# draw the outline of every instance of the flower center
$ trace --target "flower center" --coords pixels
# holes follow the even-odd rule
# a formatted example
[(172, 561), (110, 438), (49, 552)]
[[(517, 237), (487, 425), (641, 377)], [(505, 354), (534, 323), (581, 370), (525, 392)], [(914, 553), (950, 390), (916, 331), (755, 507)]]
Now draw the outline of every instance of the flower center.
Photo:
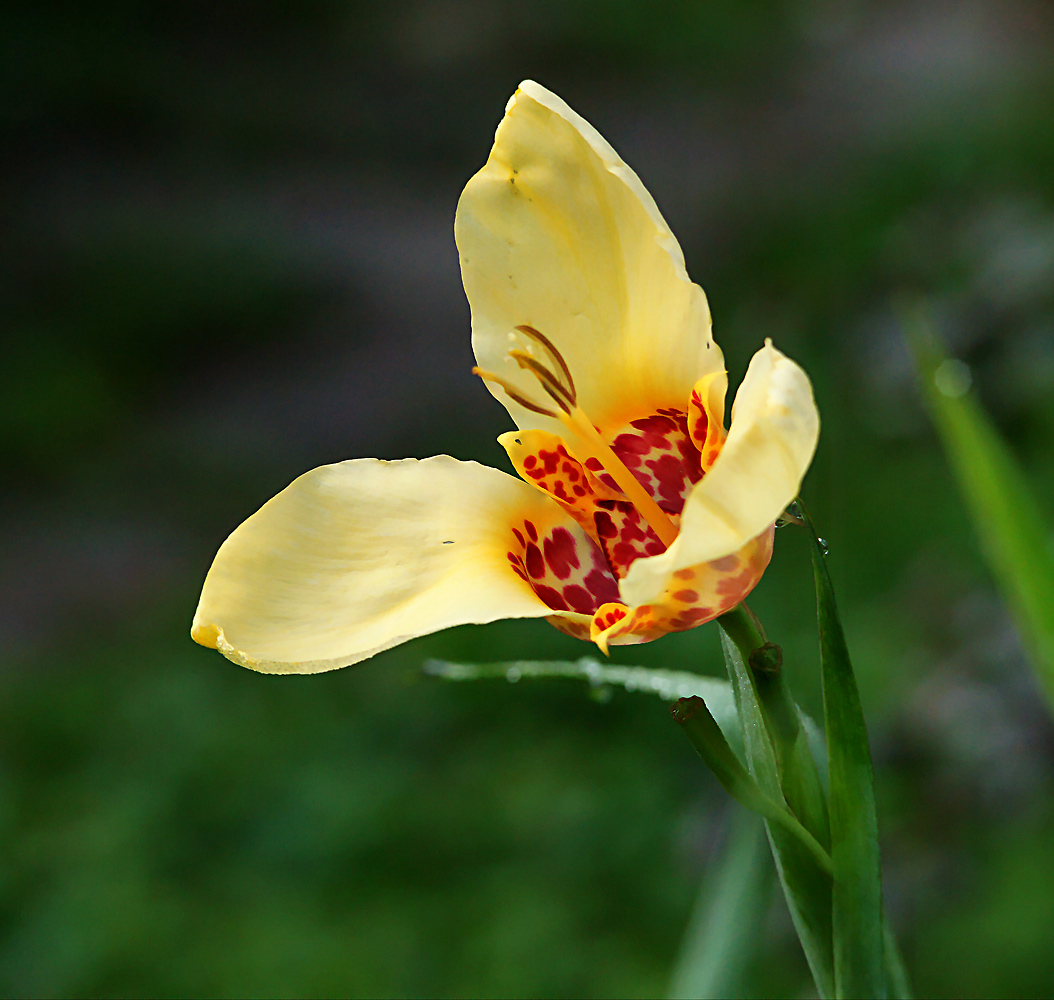
[(542, 405), (528, 398), (515, 386), (500, 376), (476, 367), (471, 370), (484, 380), (500, 385), (509, 397), (528, 410), (560, 420), (573, 437), (581, 462), (592, 458), (599, 462), (667, 548), (677, 536), (677, 528), (627, 467), (603, 439), (592, 422), (579, 406), (571, 372), (563, 357), (547, 337), (529, 325), (520, 325), (515, 329), (531, 341), (539, 345), (548, 357), (550, 365), (544, 364), (527, 351), (513, 348), (507, 355), (537, 379), (541, 387), (556, 405), (556, 409)]

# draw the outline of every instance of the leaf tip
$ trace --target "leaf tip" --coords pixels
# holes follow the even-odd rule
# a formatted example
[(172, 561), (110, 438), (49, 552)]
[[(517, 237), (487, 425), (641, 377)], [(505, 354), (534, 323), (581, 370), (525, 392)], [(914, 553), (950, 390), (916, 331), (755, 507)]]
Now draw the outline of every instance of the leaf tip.
[(683, 725), (689, 721), (699, 710), (706, 703), (698, 696), (692, 695), (692, 696), (680, 698), (670, 708), (670, 713), (679, 724)]

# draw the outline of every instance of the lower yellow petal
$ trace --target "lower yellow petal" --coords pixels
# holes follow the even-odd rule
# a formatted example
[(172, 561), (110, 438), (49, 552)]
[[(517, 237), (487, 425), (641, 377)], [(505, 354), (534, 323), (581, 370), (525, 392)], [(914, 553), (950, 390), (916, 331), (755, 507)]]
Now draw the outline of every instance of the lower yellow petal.
[(607, 655), (609, 645), (649, 642), (669, 633), (690, 630), (708, 622), (732, 609), (744, 599), (759, 581), (771, 558), (774, 529), (771, 527), (734, 553), (705, 564), (680, 569), (674, 572), (665, 590), (654, 602), (629, 608), (620, 603), (607, 604), (596, 610), (588, 637)]
[[(192, 629), (193, 638), (245, 666), (269, 673), (314, 673), (355, 663), (404, 641), (454, 625), (517, 617), (547, 617), (555, 615), (524, 576), (522, 555), (530, 540), (516, 541), (528, 522), (544, 541), (562, 526), (581, 535), (581, 530), (555, 502), (522, 481), (479, 464), (442, 457), (392, 462), (362, 459), (321, 467), (301, 476), (234, 531), (222, 545), (206, 579)], [(573, 608), (566, 614), (573, 622), (580, 617)]]

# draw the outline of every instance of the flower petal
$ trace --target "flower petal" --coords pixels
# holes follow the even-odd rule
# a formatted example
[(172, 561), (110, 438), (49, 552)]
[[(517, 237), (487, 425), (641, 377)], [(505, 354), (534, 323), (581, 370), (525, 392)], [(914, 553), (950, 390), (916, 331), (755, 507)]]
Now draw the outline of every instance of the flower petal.
[(727, 372), (719, 371), (705, 376), (696, 383), (690, 398), (688, 418), (689, 436), (700, 452), (701, 467), (705, 472), (713, 465), (725, 440), (724, 414), (725, 398), (727, 391)]
[(809, 380), (801, 368), (767, 342), (753, 357), (735, 401), (728, 436), (712, 468), (693, 489), (686, 502), (677, 539), (664, 554), (635, 561), (619, 586), (624, 600), (632, 605), (653, 601), (664, 591), (672, 574), (678, 570), (719, 559), (737, 551), (766, 530), (796, 495), (816, 449), (820, 423)]
[[(531, 376), (506, 359), (515, 327), (531, 325), (551, 340), (564, 357), (573, 376), (580, 405), (601, 431), (670, 405), (683, 408), (697, 379), (724, 366), (721, 352), (711, 339), (709, 310), (702, 290), (688, 279), (681, 249), (642, 183), (597, 131), (550, 91), (525, 80), (509, 102), (487, 164), (468, 183), (458, 205), (455, 229), (465, 287), (472, 311), (473, 346), (480, 366), (509, 380), (529, 398), (549, 402)], [(490, 387), (521, 428), (539, 427), (562, 434), (562, 426), (513, 402), (499, 387)]]
[(543, 539), (565, 525), (579, 538), (581, 530), (552, 500), (522, 481), (480, 464), (439, 456), (428, 459), (387, 462), (366, 458), (321, 467), (302, 475), (235, 530), (221, 547), (207, 576), (193, 625), (192, 638), (243, 665), (268, 673), (313, 673), (352, 664), (411, 638), (463, 623), (482, 623), (508, 617), (548, 617), (554, 614), (513, 565), (512, 548), (519, 558), (514, 529), (529, 521)]

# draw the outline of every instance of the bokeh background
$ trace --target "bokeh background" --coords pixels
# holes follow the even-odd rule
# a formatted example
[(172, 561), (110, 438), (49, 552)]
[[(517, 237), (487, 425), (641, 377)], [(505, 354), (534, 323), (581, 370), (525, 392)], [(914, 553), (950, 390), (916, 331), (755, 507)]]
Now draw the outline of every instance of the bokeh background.
[[(690, 272), (706, 289), (734, 385), (766, 335), (811, 372), (825, 425), (804, 492), (829, 548), (874, 743), (888, 906), (922, 996), (1048, 996), (1054, 993), (1054, 729), (981, 558), (920, 399), (897, 319), (896, 296), (923, 293), (1049, 512), (1054, 506), (1054, 10), (1045, 2), (727, 2), (404, 0), (367, 4), (313, 2), (5, 4), (0, 8), (0, 181), (2, 185), (0, 430), (0, 993), (5, 995), (663, 996), (695, 896), (729, 826), (729, 803), (657, 700), (624, 692), (595, 698), (573, 681), (449, 684), (419, 676), (423, 659), (575, 658), (589, 650), (537, 621), (462, 628), (408, 644), (355, 668), (306, 679), (256, 676), (191, 643), (187, 631), (203, 575), (226, 533), (303, 470), (347, 457), (452, 455), (509, 468), (495, 440), (507, 416), (470, 374), (469, 324), (451, 231), (459, 189), (484, 160), (506, 100), (523, 76), (544, 82), (596, 125), (644, 179), (684, 246)], [(811, 712), (818, 708), (814, 614), (805, 540), (788, 527), (752, 604), (785, 652), (793, 688)], [(745, 992), (808, 996), (809, 978), (781, 898), (772, 897)], [(713, 626), (613, 654), (614, 661), (722, 673)]]

